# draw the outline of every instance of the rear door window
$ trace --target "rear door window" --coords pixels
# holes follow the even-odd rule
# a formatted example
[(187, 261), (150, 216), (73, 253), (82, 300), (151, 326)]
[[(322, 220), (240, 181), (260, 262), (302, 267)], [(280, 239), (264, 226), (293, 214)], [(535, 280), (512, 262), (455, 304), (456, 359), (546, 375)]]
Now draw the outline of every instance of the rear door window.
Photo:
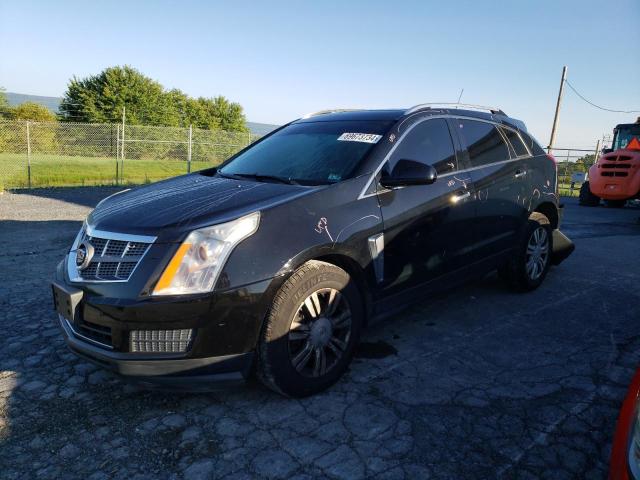
[(526, 156), (530, 154), (529, 153), (522, 141), (519, 135), (516, 131), (506, 128), (500, 128), (509, 142), (513, 148), (516, 157)]
[(464, 119), (458, 119), (457, 122), (461, 136), (465, 142), (467, 150), (469, 154), (471, 166), (476, 167), (510, 159), (509, 149), (502, 136), (495, 125), (491, 123)]
[(389, 161), (390, 172), (398, 161), (404, 159), (417, 161), (434, 167), (439, 175), (456, 171), (457, 167), (454, 146), (446, 120), (442, 119), (431, 119), (418, 124), (407, 133), (393, 153)]

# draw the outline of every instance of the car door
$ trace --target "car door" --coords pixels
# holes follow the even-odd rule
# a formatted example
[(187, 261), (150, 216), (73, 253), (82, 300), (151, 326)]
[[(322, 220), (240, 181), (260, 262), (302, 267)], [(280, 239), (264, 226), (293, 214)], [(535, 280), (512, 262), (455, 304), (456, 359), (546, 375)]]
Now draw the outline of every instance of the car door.
[(464, 265), (468, 257), (468, 246), (476, 235), (470, 229), (474, 213), (473, 201), (474, 197), (473, 184), (456, 175), (459, 168), (458, 157), (447, 121), (443, 118), (420, 119), (409, 127), (389, 154), (383, 167), (389, 173), (399, 160), (413, 160), (434, 166), (439, 176), (433, 184), (405, 187), (389, 190), (379, 186), (377, 193), (383, 219), (384, 269), (381, 293), (383, 297), (397, 293), (435, 279)]
[(466, 152), (466, 158), (470, 166), (469, 174), (476, 190), (476, 212), (475, 225), (479, 240), (472, 247), (476, 259), (488, 258), (512, 247), (522, 219), (519, 187), (522, 178), (525, 174), (517, 163), (512, 161), (510, 150), (502, 134), (495, 123), (465, 118), (456, 118), (455, 123), (457, 130)]

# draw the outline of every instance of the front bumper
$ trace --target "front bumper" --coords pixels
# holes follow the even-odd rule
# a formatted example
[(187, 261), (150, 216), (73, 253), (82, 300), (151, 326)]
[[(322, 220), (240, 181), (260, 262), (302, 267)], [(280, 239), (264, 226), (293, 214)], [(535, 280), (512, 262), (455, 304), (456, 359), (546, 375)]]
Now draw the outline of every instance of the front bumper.
[[(210, 381), (233, 382), (247, 377), (252, 367), (255, 346), (269, 301), (268, 292), (271, 279), (228, 291), (202, 296), (157, 298), (150, 297), (136, 300), (102, 297), (79, 284), (72, 284), (57, 274), (53, 285), (58, 321), (68, 347), (79, 356), (119, 374), (145, 382), (182, 384), (203, 380)], [(157, 331), (187, 329), (194, 333), (185, 351), (157, 352), (134, 352), (131, 331)], [(86, 333), (95, 331), (105, 332), (98, 336)], [(66, 305), (60, 306), (60, 297), (66, 299)]]
[(85, 338), (74, 329), (72, 324), (66, 319), (59, 315), (60, 325), (64, 333), (67, 346), (76, 354), (94, 363), (124, 376), (135, 377), (143, 381), (148, 381), (160, 383), (183, 383), (198, 380), (232, 382), (243, 380), (249, 373), (253, 359), (253, 352), (230, 355), (196, 358), (176, 358), (157, 356), (151, 357), (133, 353), (123, 353), (106, 350)]

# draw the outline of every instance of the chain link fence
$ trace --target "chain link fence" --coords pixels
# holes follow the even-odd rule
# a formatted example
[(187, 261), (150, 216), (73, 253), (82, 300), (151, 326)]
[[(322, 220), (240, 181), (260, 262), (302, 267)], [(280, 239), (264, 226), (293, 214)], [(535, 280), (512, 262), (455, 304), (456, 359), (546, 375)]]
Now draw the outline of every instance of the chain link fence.
[[(250, 133), (200, 129), (130, 125), (114, 124), (88, 124), (65, 122), (0, 121), (0, 189), (66, 186), (142, 184), (214, 166), (261, 137)], [(577, 196), (589, 168), (598, 156), (595, 147), (590, 149), (566, 148), (553, 148), (551, 152), (558, 162), (558, 180), (560, 195)]]
[(565, 196), (575, 197), (579, 196), (580, 188), (583, 182), (587, 180), (587, 174), (589, 169), (595, 162), (600, 154), (599, 147), (594, 147), (590, 149), (564, 148), (552, 148), (550, 153), (554, 156), (557, 162), (558, 176), (558, 188), (560, 195)]
[(87, 124), (63, 122), (42, 123), (27, 121), (0, 121), (0, 189), (63, 186), (104, 185), (117, 185), (146, 183), (217, 165), (227, 158), (256, 140), (260, 137), (251, 133), (196, 129), (114, 124)]

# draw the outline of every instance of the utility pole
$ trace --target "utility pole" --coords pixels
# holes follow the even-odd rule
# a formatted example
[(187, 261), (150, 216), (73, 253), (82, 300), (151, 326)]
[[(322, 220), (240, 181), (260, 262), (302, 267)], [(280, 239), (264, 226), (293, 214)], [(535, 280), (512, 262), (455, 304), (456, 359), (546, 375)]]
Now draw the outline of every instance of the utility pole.
[(567, 71), (567, 66), (563, 66), (562, 75), (557, 101), (554, 118), (550, 139), (548, 147), (548, 152), (550, 155), (554, 145), (557, 127), (560, 107), (563, 95), (564, 87), (566, 79)]

